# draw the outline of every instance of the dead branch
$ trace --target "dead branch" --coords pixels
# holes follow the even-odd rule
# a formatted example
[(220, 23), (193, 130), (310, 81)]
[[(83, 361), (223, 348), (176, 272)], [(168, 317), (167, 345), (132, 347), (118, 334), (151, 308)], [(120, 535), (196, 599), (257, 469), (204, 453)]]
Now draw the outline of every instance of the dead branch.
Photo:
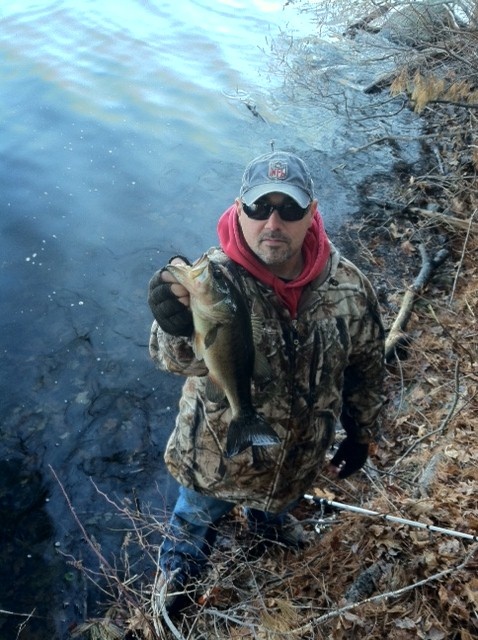
[(471, 231), (478, 233), (478, 224), (473, 222), (473, 217), (472, 215), (469, 221), (442, 213), (429, 211), (418, 207), (406, 207), (402, 210), (412, 213), (420, 215), (420, 216), (432, 219), (456, 229)]
[(450, 100), (442, 99), (434, 99), (428, 101), (428, 104), (441, 104), (450, 105), (462, 108), (471, 109), (478, 109), (478, 104), (472, 103), (459, 102)]
[(0, 609), (0, 615), (5, 615), (19, 617), (25, 618), (29, 619), (33, 617), (37, 618), (41, 616), (38, 616), (34, 615), (34, 609), (32, 612), (28, 613), (23, 613), (15, 612), (7, 610)]
[(434, 47), (430, 47), (418, 53), (414, 53), (412, 58), (405, 63), (403, 67), (398, 67), (391, 71), (381, 74), (372, 82), (363, 89), (364, 94), (374, 94), (379, 92), (386, 88), (391, 86), (395, 79), (399, 77), (405, 68), (409, 75), (413, 75), (421, 67), (429, 64), (432, 60), (446, 57), (447, 53), (441, 49)]
[(168, 585), (166, 581), (159, 589), (159, 582), (161, 574), (159, 559), (160, 549), (158, 552), (157, 569), (154, 582), (151, 599), (151, 606), (153, 614), (153, 625), (159, 638), (164, 632), (163, 626), (161, 622), (161, 618), (164, 620), (176, 640), (185, 640), (185, 638), (173, 623), (168, 613), (165, 603)]
[[(415, 207), (398, 202), (368, 197), (367, 201), (387, 209), (397, 210), (401, 213), (412, 213), (432, 220), (451, 227), (456, 230), (457, 229), (478, 233), (478, 223), (473, 222), (474, 213), (469, 220), (467, 220), (442, 212), (430, 211), (419, 207)], [(368, 144), (368, 146), (385, 139), (381, 139)], [(353, 149), (354, 152), (363, 148), (358, 149)]]
[(462, 562), (455, 566), (444, 570), (426, 578), (416, 583), (408, 585), (395, 591), (388, 592), (371, 597), (356, 603), (352, 603), (341, 608), (323, 615), (313, 621), (318, 625), (331, 619), (339, 617), (345, 613), (369, 603), (395, 598), (399, 597), (408, 592), (430, 583), (441, 579), (453, 573), (464, 569), (470, 561), (478, 548), (478, 545), (474, 545), (467, 554)]
[(388, 362), (399, 345), (406, 337), (405, 330), (411, 315), (416, 298), (420, 295), (428, 283), (434, 270), (446, 260), (448, 253), (447, 249), (442, 249), (432, 258), (429, 257), (423, 244), (419, 244), (419, 249), (422, 260), (422, 265), (419, 273), (415, 280), (405, 293), (400, 310), (390, 330), (386, 340), (385, 349), (385, 357)]
[[(359, 147), (349, 147), (349, 153), (358, 153), (365, 150), (374, 145), (379, 144), (386, 142), (394, 143), (395, 142), (407, 142), (427, 139), (431, 137), (435, 137), (435, 135), (426, 134), (422, 136), (409, 136), (389, 135), (380, 137), (373, 140)], [(372, 198), (368, 198), (368, 200), (372, 201), (376, 200)], [(400, 205), (399, 204), (400, 208), (404, 205)], [(378, 204), (381, 201), (377, 201)]]

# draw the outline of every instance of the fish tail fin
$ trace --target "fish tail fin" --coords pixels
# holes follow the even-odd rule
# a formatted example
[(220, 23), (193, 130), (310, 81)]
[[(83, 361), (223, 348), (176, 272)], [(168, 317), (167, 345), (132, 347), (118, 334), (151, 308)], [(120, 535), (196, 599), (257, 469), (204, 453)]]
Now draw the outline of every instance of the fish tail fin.
[(228, 432), (226, 446), (226, 457), (231, 458), (239, 454), (250, 446), (256, 446), (261, 447), (279, 444), (280, 440), (279, 436), (266, 420), (258, 412), (252, 411), (249, 413), (240, 415), (231, 421)]

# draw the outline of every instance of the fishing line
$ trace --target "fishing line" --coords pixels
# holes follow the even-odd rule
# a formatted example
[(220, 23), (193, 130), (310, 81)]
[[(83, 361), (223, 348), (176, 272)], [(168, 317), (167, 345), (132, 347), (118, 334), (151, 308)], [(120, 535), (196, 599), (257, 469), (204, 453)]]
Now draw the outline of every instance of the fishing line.
[(462, 532), (440, 527), (387, 514), (355, 506), (333, 501), (323, 498), (316, 497), (309, 494), (304, 494), (304, 498), (322, 506), (328, 506), (335, 509), (353, 512), (363, 515), (370, 516), (405, 525), (427, 530), (476, 542), (478, 542), (478, 536)]

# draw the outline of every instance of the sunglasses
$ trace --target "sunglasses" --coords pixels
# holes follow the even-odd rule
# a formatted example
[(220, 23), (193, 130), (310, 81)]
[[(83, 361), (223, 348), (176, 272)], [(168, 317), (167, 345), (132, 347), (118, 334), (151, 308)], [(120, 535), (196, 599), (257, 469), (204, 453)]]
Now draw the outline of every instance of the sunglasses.
[(300, 207), (298, 203), (291, 199), (288, 199), (280, 205), (271, 204), (269, 201), (260, 199), (251, 205), (247, 205), (242, 201), (242, 207), (244, 212), (248, 217), (254, 220), (266, 220), (269, 218), (273, 211), (277, 211), (282, 220), (288, 222), (298, 221), (304, 218), (308, 210), (309, 205), (305, 208)]

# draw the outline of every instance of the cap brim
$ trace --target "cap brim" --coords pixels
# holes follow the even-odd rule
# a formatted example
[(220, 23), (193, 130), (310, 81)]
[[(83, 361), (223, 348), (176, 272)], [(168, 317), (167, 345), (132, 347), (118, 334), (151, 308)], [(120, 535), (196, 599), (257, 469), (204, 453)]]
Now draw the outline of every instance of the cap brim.
[(296, 186), (284, 184), (268, 183), (267, 184), (259, 185), (252, 188), (241, 195), (241, 197), (244, 203), (249, 206), (251, 205), (262, 196), (272, 193), (282, 193), (289, 196), (299, 204), (302, 208), (306, 208), (311, 201), (310, 195)]

